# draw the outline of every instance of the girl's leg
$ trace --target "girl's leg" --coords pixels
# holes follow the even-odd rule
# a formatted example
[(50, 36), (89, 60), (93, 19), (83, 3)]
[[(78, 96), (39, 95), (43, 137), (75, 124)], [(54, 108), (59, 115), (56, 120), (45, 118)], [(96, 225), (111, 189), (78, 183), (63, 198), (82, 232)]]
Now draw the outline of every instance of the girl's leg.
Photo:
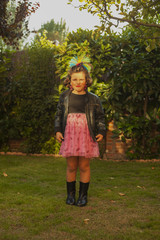
[(76, 205), (81, 207), (86, 205), (87, 203), (87, 195), (89, 186), (90, 178), (90, 160), (89, 158), (79, 157), (79, 162), (80, 178), (80, 182), (79, 193), (79, 197), (77, 201)]
[(80, 182), (87, 183), (90, 181), (90, 159), (88, 158), (83, 157), (79, 157), (79, 162), (80, 178)]
[(72, 156), (74, 157), (67, 157), (67, 169), (66, 178), (67, 182), (69, 182), (76, 181), (76, 177), (78, 165), (78, 157), (74, 156), (76, 157)]
[(78, 157), (68, 157), (67, 160), (67, 172), (66, 177), (67, 191), (67, 195), (66, 204), (71, 205), (75, 205), (75, 201), (76, 185), (76, 176), (78, 165)]

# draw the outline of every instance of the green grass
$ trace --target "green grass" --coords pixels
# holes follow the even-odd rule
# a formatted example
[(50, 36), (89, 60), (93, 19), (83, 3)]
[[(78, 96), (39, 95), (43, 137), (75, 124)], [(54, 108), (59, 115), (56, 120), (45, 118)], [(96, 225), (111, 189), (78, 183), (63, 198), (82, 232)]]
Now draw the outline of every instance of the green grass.
[[(109, 162), (96, 159), (91, 161), (91, 180), (88, 198), (88, 206), (81, 208), (74, 206), (69, 206), (65, 204), (66, 194), (66, 184), (65, 180), (66, 166), (65, 158), (22, 156), (0, 156), (0, 240), (51, 240), (55, 239), (76, 240), (154, 240), (160, 240), (160, 162), (148, 162), (144, 163), (131, 161), (129, 162)], [(78, 191), (79, 172), (77, 178), (77, 189)], [(84, 223), (84, 219), (89, 219), (88, 224)], [(8, 175), (5, 178), (4, 172)], [(119, 195), (123, 192), (124, 196)]]

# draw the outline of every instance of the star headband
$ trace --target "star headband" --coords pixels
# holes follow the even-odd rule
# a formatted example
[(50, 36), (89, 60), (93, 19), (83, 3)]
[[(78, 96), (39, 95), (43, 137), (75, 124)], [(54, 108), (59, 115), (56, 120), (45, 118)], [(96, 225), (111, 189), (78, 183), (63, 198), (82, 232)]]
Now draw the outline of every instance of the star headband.
[(89, 72), (91, 71), (92, 65), (90, 63), (90, 59), (87, 57), (83, 56), (77, 57), (78, 56), (74, 57), (73, 57), (69, 63), (69, 68), (71, 68), (75, 66), (82, 66)]

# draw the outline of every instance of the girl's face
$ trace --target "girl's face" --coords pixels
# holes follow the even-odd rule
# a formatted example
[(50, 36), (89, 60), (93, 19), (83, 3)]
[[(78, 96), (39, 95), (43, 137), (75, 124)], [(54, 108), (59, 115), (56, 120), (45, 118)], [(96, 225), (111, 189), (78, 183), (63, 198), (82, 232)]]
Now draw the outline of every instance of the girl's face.
[(73, 88), (73, 93), (77, 94), (81, 94), (85, 93), (86, 80), (85, 73), (83, 72), (76, 72), (78, 73), (73, 73), (71, 76), (71, 84)]

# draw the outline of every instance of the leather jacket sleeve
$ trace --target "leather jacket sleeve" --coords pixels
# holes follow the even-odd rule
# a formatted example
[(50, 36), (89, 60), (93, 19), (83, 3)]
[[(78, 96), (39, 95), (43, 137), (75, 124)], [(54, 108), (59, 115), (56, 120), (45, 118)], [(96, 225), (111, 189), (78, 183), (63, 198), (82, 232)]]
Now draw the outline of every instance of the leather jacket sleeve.
[(105, 118), (104, 112), (101, 102), (99, 98), (97, 98), (96, 110), (95, 119), (97, 131), (98, 134), (102, 134), (105, 138), (106, 133)]
[(57, 109), (55, 117), (54, 126), (54, 132), (56, 135), (56, 132), (61, 132), (62, 134), (62, 121), (63, 117), (62, 104), (62, 96), (61, 96), (57, 105)]

